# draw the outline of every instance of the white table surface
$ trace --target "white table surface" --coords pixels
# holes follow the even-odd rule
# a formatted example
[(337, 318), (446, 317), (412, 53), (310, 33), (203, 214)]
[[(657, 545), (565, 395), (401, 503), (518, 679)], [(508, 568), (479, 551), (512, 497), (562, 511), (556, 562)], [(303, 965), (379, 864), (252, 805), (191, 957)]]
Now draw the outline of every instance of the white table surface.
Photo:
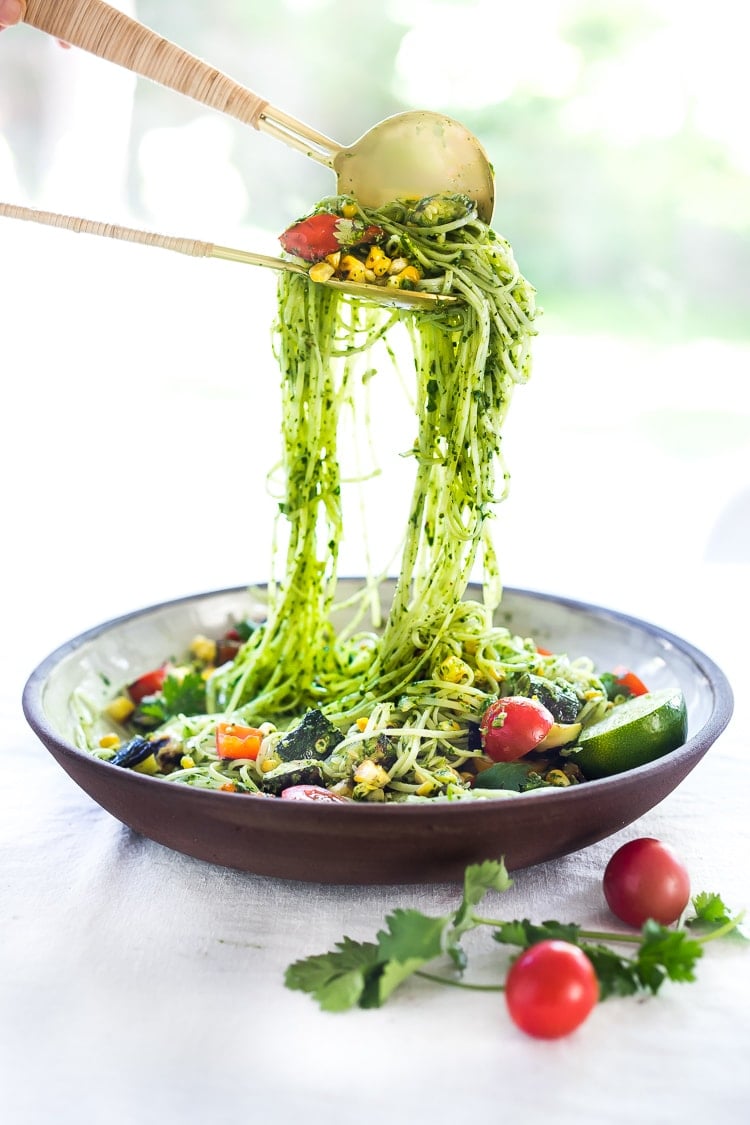
[[(609, 1000), (573, 1036), (550, 1044), (527, 1039), (510, 1024), (502, 998), (409, 982), (380, 1010), (325, 1015), (308, 997), (283, 988), (283, 969), (300, 956), (329, 949), (341, 936), (369, 939), (395, 905), (442, 913), (458, 899), (456, 886), (329, 887), (254, 877), (190, 859), (137, 836), (91, 802), (53, 762), (24, 723), (19, 700), (26, 675), (51, 649), (87, 627), (147, 603), (260, 578), (266, 561), (246, 523), (256, 485), (226, 500), (222, 482), (212, 485), (211, 451), (227, 428), (257, 424), (254, 398), (266, 367), (260, 359), (248, 391), (242, 294), (233, 278), (202, 264), (177, 296), (176, 273), (158, 263), (136, 283), (123, 267), (143, 251), (75, 248), (80, 267), (73, 286), (66, 284), (67, 245), (39, 271), (33, 263), (38, 240), (5, 240), (1, 259), (33, 282), (33, 297), (11, 294), (2, 329), (2, 377), (17, 390), (2, 420), (3, 521), (2, 780), (0, 787), (0, 1119), (7, 1125), (87, 1123), (372, 1122), (494, 1120), (540, 1123), (745, 1122), (750, 1119), (750, 952), (733, 942), (708, 947), (693, 985), (666, 984), (657, 998)], [(610, 924), (599, 886), (606, 860), (620, 843), (643, 834), (672, 843), (690, 867), (694, 889), (718, 890), (732, 907), (750, 906), (746, 660), (750, 554), (717, 548), (711, 531), (724, 506), (741, 502), (749, 481), (747, 449), (717, 451), (708, 470), (652, 450), (650, 462), (620, 416), (599, 430), (595, 410), (565, 417), (546, 344), (541, 343), (538, 387), (519, 391), (519, 429), (511, 460), (518, 485), (507, 504), (505, 582), (601, 603), (656, 622), (703, 648), (728, 674), (736, 692), (736, 717), (706, 758), (668, 800), (616, 836), (567, 858), (516, 874), (514, 888), (494, 904), (501, 916), (576, 920), (590, 927)], [(632, 511), (563, 519), (549, 551), (515, 534), (534, 486), (523, 439), (531, 422), (543, 448), (550, 433), (591, 431), (587, 457), (611, 481), (624, 451)], [(498, 976), (504, 959), (485, 935), (468, 943), (476, 977)], [(215, 550), (235, 518), (241, 524), (235, 556)], [(184, 543), (192, 502), (209, 533)], [(563, 340), (555, 353), (569, 387), (577, 376)], [(185, 437), (192, 450), (193, 495), (177, 486), (186, 474)]]

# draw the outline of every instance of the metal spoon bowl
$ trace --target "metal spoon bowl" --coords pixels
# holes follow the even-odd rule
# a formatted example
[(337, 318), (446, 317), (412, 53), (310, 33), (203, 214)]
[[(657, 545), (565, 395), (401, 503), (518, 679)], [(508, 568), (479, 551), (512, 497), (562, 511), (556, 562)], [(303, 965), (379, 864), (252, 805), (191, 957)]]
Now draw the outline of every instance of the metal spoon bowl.
[(352, 195), (365, 207), (377, 207), (396, 199), (414, 199), (447, 191), (464, 193), (476, 202), (479, 218), (490, 223), (494, 204), (494, 180), (491, 166), (481, 143), (458, 121), (430, 111), (407, 111), (383, 120), (346, 148), (284, 112), (214, 68), (100, 0), (28, 0), (24, 20), (31, 26), (210, 106), (282, 141), (336, 172), (339, 193)]

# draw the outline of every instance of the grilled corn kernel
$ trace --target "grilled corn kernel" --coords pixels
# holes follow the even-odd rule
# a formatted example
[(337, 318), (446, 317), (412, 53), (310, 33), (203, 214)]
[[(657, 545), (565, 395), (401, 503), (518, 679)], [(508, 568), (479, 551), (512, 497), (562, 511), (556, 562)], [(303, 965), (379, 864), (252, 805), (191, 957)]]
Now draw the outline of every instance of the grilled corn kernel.
[(370, 249), (368, 256), (365, 262), (365, 267), (373, 272), (376, 277), (383, 277), (388, 273), (392, 261), (379, 246), (373, 245)]
[(313, 265), (309, 271), (309, 276), (312, 281), (321, 283), (329, 280), (335, 273), (334, 267), (329, 263), (325, 261), (320, 261)]
[(264, 759), (260, 765), (261, 772), (266, 773), (270, 772), (280, 764), (280, 758), (270, 755)]
[(436, 786), (433, 780), (430, 779), (422, 783), (416, 790), (416, 795), (424, 797), (430, 795), (435, 790)]
[(103, 749), (113, 749), (119, 746), (121, 739), (115, 734), (111, 733), (101, 737), (99, 740), (99, 746)]
[(457, 684), (461, 683), (470, 684), (473, 679), (473, 673), (471, 667), (459, 657), (452, 654), (444, 659), (439, 666), (437, 672), (437, 677), (445, 682)]
[(202, 635), (196, 635), (191, 642), (190, 649), (191, 655), (197, 660), (207, 664), (213, 664), (216, 658), (216, 653), (217, 647), (214, 641)]
[(341, 211), (343, 217), (351, 219), (357, 216), (358, 209), (355, 203), (347, 203), (342, 206)]
[(335, 271), (339, 269), (342, 255), (341, 251), (337, 251), (326, 256), (324, 260), (333, 267)]
[(121, 723), (126, 721), (136, 709), (132, 700), (125, 696), (118, 696), (106, 705), (105, 712), (113, 721)]
[(360, 732), (364, 732), (366, 730), (368, 723), (368, 717), (362, 716), (356, 720), (356, 725)]
[(341, 260), (340, 267), (340, 271), (347, 280), (357, 283), (363, 283), (365, 280), (365, 266), (361, 261), (352, 255), (344, 255)]
[(358, 766), (353, 776), (355, 782), (368, 788), (382, 788), (389, 782), (389, 776), (386, 770), (371, 759), (365, 759)]
[(155, 755), (152, 753), (146, 758), (132, 767), (133, 770), (142, 774), (153, 775), (160, 772), (160, 766)]
[(392, 259), (388, 271), (392, 275), (397, 275), (407, 268), (409, 264), (408, 259), (401, 257)]
[(561, 770), (557, 769), (553, 769), (544, 775), (544, 780), (551, 785), (559, 787), (565, 787), (571, 784), (570, 778)]
[(183, 755), (180, 761), (180, 765), (182, 769), (191, 769), (195, 767), (195, 762), (191, 755)]
[(414, 265), (409, 265), (398, 274), (398, 276), (403, 281), (408, 281), (414, 283), (418, 282), (421, 278), (421, 274)]

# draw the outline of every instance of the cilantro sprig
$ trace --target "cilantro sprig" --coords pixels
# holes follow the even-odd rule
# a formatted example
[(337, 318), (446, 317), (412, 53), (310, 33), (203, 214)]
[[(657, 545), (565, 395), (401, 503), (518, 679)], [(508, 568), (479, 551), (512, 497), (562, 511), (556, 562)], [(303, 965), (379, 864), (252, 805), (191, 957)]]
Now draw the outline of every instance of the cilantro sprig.
[(203, 713), (206, 709), (206, 682), (198, 671), (191, 670), (182, 675), (168, 674), (160, 692), (145, 697), (139, 705), (134, 719), (135, 725), (147, 729), (156, 728), (177, 715), (189, 716)]
[[(742, 936), (738, 928), (744, 914), (732, 915), (718, 894), (703, 892), (692, 898), (694, 915), (677, 927), (667, 927), (648, 919), (639, 933), (588, 931), (574, 923), (551, 921), (534, 923), (527, 919), (508, 921), (483, 917), (475, 911), (489, 891), (504, 892), (513, 885), (502, 860), (470, 865), (465, 871), (462, 898), (456, 911), (435, 917), (413, 909), (394, 909), (373, 942), (357, 942), (345, 936), (332, 951), (298, 960), (286, 969), (285, 986), (311, 995), (324, 1011), (344, 1011), (354, 1007), (371, 1008), (382, 1006), (401, 983), (415, 975), (446, 985), (483, 990), (502, 990), (503, 984), (477, 985), (460, 979), (468, 963), (461, 941), (465, 934), (478, 927), (491, 928), (493, 941), (523, 950), (540, 941), (558, 939), (579, 946), (590, 959), (599, 981), (600, 999), (644, 993), (656, 994), (665, 980), (687, 982), (695, 980), (695, 968), (706, 942), (731, 935)], [(440, 958), (447, 959), (452, 976), (437, 975), (424, 967)], [(636, 946), (633, 955), (623, 955), (610, 947), (619, 944)]]

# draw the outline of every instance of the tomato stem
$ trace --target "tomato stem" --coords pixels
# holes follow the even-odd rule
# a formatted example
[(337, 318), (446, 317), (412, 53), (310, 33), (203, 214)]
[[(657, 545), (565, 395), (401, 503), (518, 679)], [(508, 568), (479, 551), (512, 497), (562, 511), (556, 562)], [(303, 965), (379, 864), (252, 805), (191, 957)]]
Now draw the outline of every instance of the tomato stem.
[(578, 934), (579, 937), (586, 940), (613, 943), (623, 943), (640, 944), (643, 939), (641, 932), (629, 934), (618, 932), (590, 931), (580, 930)]
[(417, 970), (414, 975), (421, 977), (430, 981), (462, 989), (478, 991), (504, 991), (504, 985), (483, 985), (460, 981), (427, 972), (423, 970)]
[[(613, 943), (641, 944), (644, 935), (640, 931), (630, 934), (622, 932), (614, 932), (579, 929), (577, 936), (583, 940)], [(692, 939), (700, 944), (725, 936), (739, 927), (745, 916), (744, 910), (728, 920), (722, 925), (704, 934), (691, 932), (688, 927), (677, 926), (678, 930), (682, 929), (690, 934)], [(508, 924), (506, 920), (486, 918), (473, 914), (472, 919), (475, 925), (483, 925), (500, 928)]]

